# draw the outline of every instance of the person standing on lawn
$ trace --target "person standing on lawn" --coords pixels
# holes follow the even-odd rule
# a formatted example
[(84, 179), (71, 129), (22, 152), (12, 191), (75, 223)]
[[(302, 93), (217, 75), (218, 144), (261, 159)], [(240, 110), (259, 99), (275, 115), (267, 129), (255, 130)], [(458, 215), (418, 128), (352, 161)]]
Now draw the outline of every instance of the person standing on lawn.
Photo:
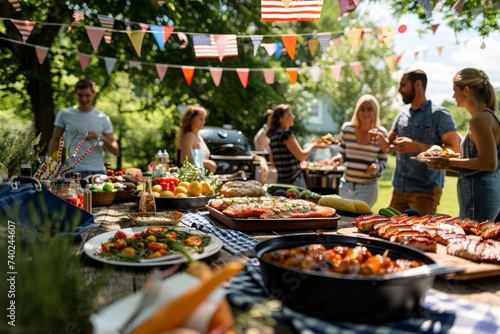
[(427, 76), (425, 72), (417, 69), (405, 72), (400, 82), (399, 91), (405, 104), (410, 104), (410, 109), (398, 114), (387, 137), (391, 147), (397, 154), (396, 165), (392, 180), (393, 190), (389, 205), (402, 213), (408, 209), (415, 209), (421, 214), (435, 214), (441, 197), (444, 184), (445, 172), (429, 170), (425, 164), (411, 158), (428, 149), (434, 144), (458, 152), (460, 148), (460, 138), (453, 119), (449, 111), (441, 106), (433, 105), (431, 101), (426, 98), (425, 93), (427, 82)]

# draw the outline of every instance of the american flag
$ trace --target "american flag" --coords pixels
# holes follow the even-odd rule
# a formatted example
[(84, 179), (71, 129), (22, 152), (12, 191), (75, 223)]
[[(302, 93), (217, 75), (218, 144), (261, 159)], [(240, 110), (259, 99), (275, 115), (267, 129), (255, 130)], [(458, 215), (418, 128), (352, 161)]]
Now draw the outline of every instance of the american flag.
[(238, 48), (237, 44), (236, 35), (216, 35), (196, 34), (192, 36), (193, 40), (194, 48), (196, 58), (218, 58), (222, 61), (223, 57), (238, 56)]
[(323, 0), (292, 1), (292, 0), (261, 0), (261, 15), (263, 21), (316, 21), (320, 19), (323, 2)]

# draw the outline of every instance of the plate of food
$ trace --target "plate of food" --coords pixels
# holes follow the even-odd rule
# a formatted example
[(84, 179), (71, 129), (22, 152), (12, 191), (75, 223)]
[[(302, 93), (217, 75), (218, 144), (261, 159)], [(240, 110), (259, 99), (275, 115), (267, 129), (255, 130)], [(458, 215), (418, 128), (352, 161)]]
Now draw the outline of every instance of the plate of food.
[(218, 252), (222, 247), (222, 242), (216, 236), (193, 229), (176, 227), (158, 227), (134, 227), (108, 232), (95, 236), (84, 244), (84, 251), (86, 255), (95, 260), (109, 264), (128, 266), (157, 266), (188, 262), (188, 258), (195, 260), (206, 258)]
[(414, 160), (424, 163), (428, 162), (430, 160), (437, 159), (441, 159), (446, 157), (438, 156), (414, 156), (409, 159)]
[(163, 211), (161, 212), (156, 212), (134, 213), (129, 213), (128, 216), (137, 226), (148, 226), (146, 225), (156, 226), (177, 225), (184, 216), (184, 214), (178, 211)]

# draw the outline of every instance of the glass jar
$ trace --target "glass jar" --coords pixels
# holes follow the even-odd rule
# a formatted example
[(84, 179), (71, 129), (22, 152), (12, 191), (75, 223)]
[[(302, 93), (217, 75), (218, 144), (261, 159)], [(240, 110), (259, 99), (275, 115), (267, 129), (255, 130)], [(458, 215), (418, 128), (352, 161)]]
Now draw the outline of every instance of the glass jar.
[(71, 203), (76, 206), (78, 206), (78, 197), (77, 193), (75, 189), (75, 182), (71, 180), (65, 180), (57, 184), (56, 193), (59, 197)]
[(156, 208), (155, 199), (152, 190), (152, 177), (151, 173), (147, 172), (143, 174), (143, 188), (139, 202), (139, 206), (138, 211), (141, 212), (156, 212)]

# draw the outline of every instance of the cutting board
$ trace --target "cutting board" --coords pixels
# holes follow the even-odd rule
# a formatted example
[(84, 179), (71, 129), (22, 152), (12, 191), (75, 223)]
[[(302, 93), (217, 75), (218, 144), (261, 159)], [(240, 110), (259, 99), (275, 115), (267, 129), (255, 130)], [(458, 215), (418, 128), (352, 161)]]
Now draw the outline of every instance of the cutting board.
[[(460, 280), (467, 280), (495, 276), (500, 275), (500, 265), (485, 263), (478, 263), (465, 259), (451, 255), (446, 253), (446, 246), (438, 244), (436, 253), (426, 252), (427, 255), (435, 260), (439, 264), (450, 266), (463, 268), (466, 271), (452, 276), (448, 276), (444, 278)], [(344, 228), (338, 230), (337, 233), (343, 235), (350, 236), (374, 238), (376, 239), (383, 240), (383, 239), (370, 236), (366, 233), (357, 231), (359, 230), (356, 227)], [(467, 236), (467, 238), (478, 238), (475, 236)]]

